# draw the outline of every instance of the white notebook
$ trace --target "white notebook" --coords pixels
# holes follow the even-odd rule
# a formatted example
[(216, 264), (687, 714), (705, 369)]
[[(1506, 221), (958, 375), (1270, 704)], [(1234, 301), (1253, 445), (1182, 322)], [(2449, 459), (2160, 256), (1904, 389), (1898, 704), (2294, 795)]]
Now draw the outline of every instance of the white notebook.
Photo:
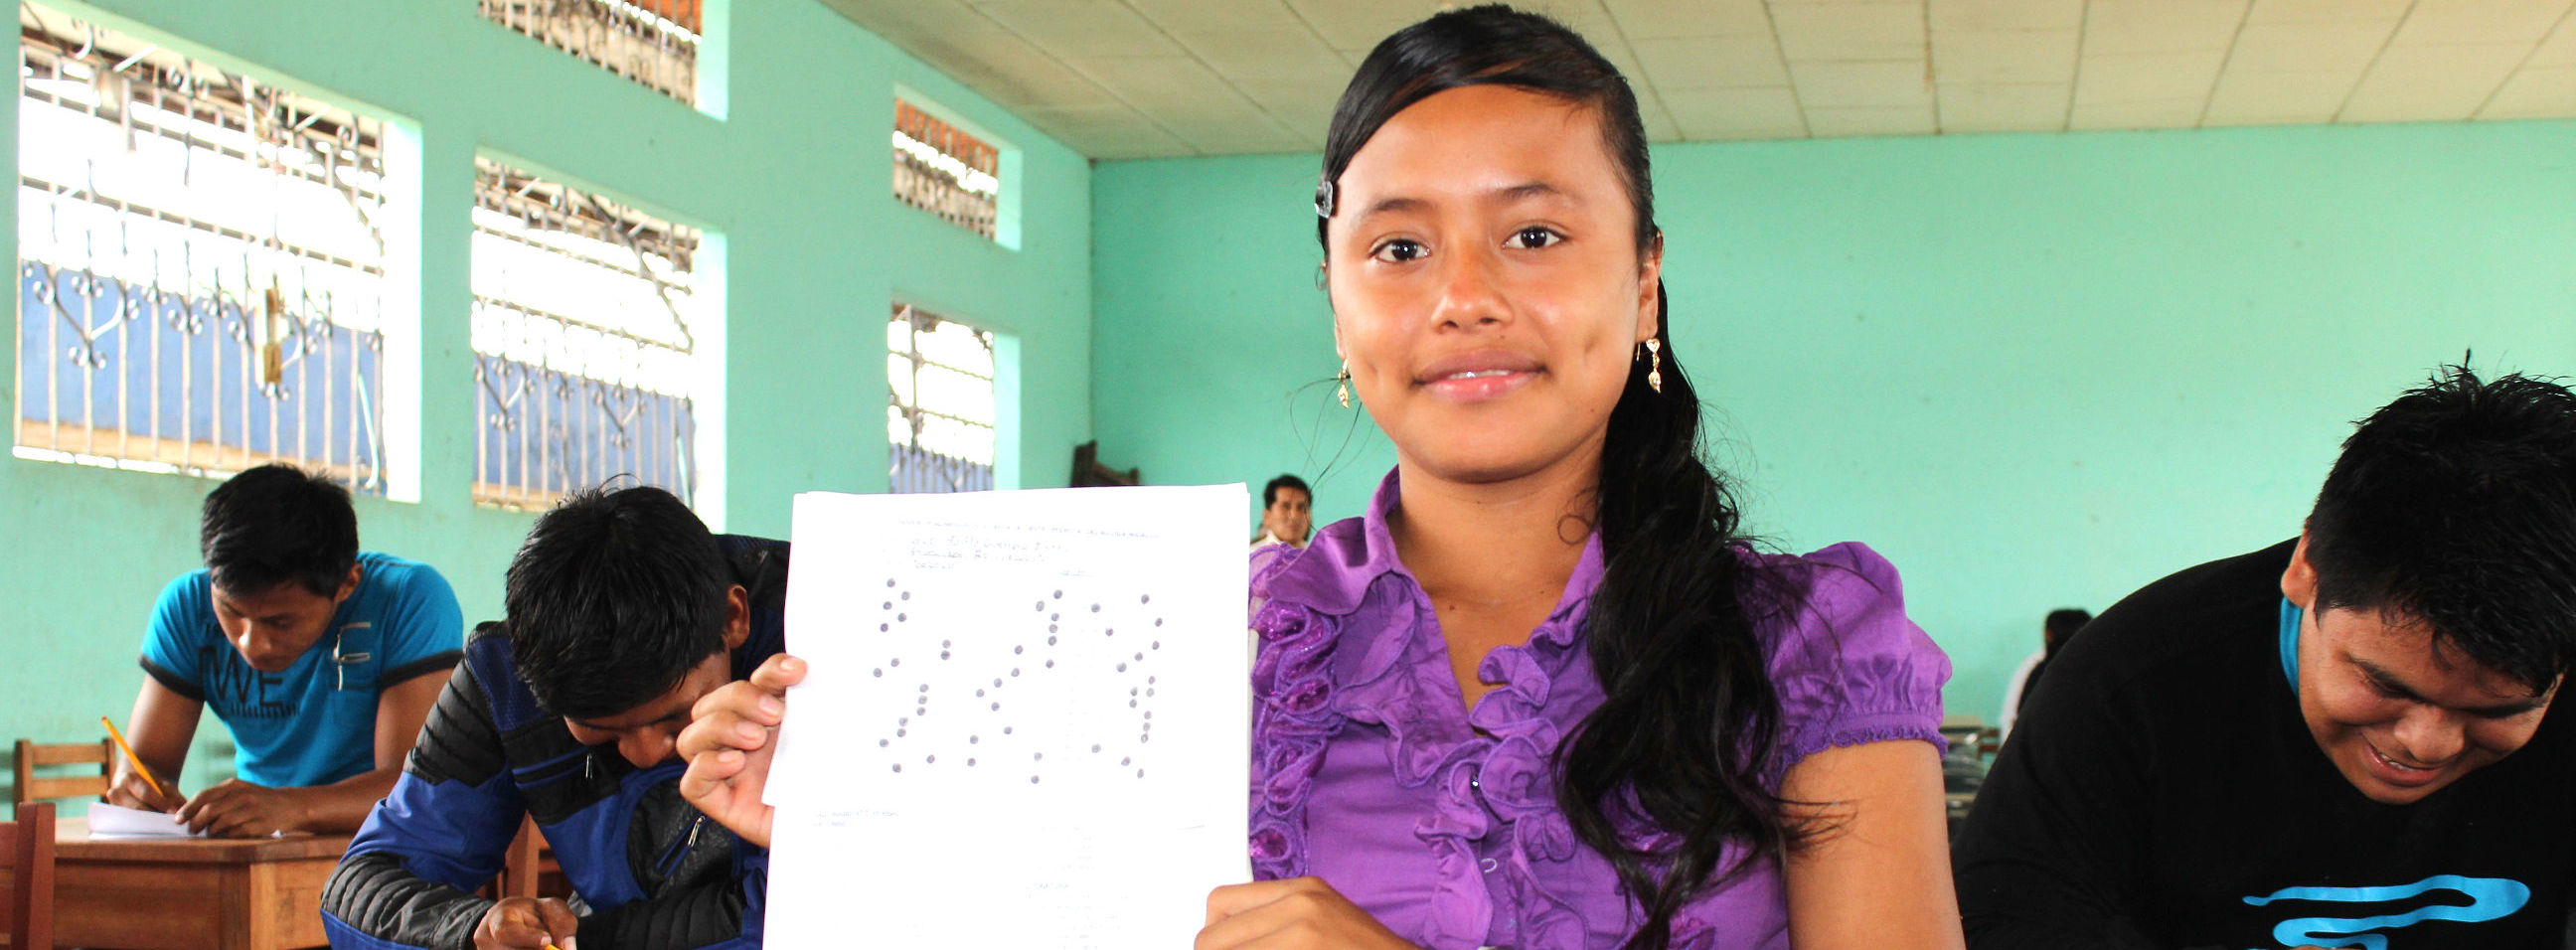
[(192, 834), (173, 814), (128, 808), (103, 802), (94, 802), (88, 807), (87, 820), (91, 838), (173, 838), (204, 837), (203, 833)]

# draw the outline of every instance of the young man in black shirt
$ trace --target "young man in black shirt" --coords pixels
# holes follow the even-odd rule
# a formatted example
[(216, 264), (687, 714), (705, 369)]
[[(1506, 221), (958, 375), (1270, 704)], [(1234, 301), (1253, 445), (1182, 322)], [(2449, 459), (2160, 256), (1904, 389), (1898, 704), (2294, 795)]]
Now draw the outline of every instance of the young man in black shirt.
[(2026, 721), (2007, 742), (1954, 845), (1957, 884), (1971, 948), (2556, 948), (2565, 945), (2576, 850), (2576, 722), (2551, 704), (2576, 650), (2576, 393), (2515, 374), (2488, 383), (2456, 368), (2378, 411), (2346, 442), (2299, 539), (2173, 574), (2109, 608), (2052, 663)]

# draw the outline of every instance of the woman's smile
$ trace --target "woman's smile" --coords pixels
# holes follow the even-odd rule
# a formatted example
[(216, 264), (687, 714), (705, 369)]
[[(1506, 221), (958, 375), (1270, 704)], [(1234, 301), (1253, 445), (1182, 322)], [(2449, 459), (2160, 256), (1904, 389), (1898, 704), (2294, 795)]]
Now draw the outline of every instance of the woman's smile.
[(1534, 357), (1509, 350), (1482, 349), (1436, 360), (1415, 376), (1414, 385), (1438, 399), (1462, 403), (1476, 403), (1496, 400), (1520, 390), (1540, 377), (1545, 371), (1544, 363)]

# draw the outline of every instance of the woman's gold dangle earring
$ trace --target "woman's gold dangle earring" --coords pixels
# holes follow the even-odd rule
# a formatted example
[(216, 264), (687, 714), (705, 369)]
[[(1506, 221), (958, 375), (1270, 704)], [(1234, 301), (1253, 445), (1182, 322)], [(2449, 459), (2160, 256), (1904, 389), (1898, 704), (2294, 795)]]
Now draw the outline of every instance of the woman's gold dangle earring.
[(1650, 357), (1650, 369), (1647, 377), (1647, 381), (1651, 389), (1657, 393), (1661, 393), (1660, 358), (1659, 352), (1660, 344), (1658, 339), (1650, 337), (1644, 344)]
[(1341, 407), (1345, 409), (1351, 408), (1350, 393), (1348, 386), (1351, 376), (1346, 359), (1337, 375), (1337, 399)]

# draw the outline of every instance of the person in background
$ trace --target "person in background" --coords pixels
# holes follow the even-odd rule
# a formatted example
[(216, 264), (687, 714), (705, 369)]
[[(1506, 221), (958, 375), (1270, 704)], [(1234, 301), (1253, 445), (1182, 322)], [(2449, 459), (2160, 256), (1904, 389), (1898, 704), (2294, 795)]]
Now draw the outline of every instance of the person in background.
[(2043, 627), (2043, 648), (2025, 659), (2009, 685), (1999, 719), (2001, 735), (2009, 736), (2047, 664), (2083, 625), (2091, 621), (2092, 615), (2087, 611), (2077, 608), (2062, 608), (2046, 614)]
[[(356, 518), (348, 490), (326, 477), (280, 463), (244, 470), (209, 493), (202, 504), (200, 548), (204, 566), (170, 581), (159, 597), (141, 650), (142, 683), (124, 732), (149, 777), (118, 756), (106, 801), (124, 807), (173, 812), (193, 830), (223, 837), (263, 837), (282, 832), (348, 832), (392, 786), (449, 671), (461, 657), (461, 612), (449, 583), (429, 565), (359, 549)], [(234, 736), (236, 776), (182, 799), (178, 783), (201, 713), (209, 706)]]
[(1311, 530), (1311, 510), (1312, 494), (1306, 483), (1293, 474), (1284, 474), (1268, 482), (1263, 491), (1262, 533), (1253, 539), (1251, 546), (1255, 549), (1277, 545), (1299, 548), (1306, 547)]
[[(1249, 851), (1256, 882), (1215, 889), (1196, 948), (1590, 948), (1955, 949), (1961, 941), (1947, 866), (1938, 727), (1948, 659), (1906, 616), (1896, 569), (1863, 545), (1845, 543), (1802, 556), (1759, 552), (1743, 538), (1728, 485), (1699, 458), (1701, 410), (1665, 307), (1647, 147), (1636, 98), (1614, 65), (1558, 22), (1496, 5), (1444, 12), (1395, 33), (1368, 55), (1333, 117), (1315, 204), (1336, 334), (1350, 392), (1392, 442), (1399, 460), (1362, 516), (1324, 528), (1309, 548), (1253, 551), (1257, 633)], [(765, 836), (766, 737), (800, 672), (783, 659), (706, 699), (681, 741), (692, 762), (683, 789), (712, 819)]]
[[(334, 946), (358, 948), (563, 948), (662, 950), (758, 947), (768, 854), (705, 821), (674, 788), (682, 767), (672, 744), (698, 698), (780, 653), (789, 546), (783, 541), (711, 534), (682, 501), (657, 487), (575, 493), (538, 520), (507, 570), (504, 621), (480, 626), (399, 781), (360, 830), (322, 893), (323, 922)], [(474, 893), (498, 872), (523, 816), (534, 818), (581, 905), (553, 898), (488, 900)]]
[(2343, 445), (2297, 538), (2169, 575), (2109, 607), (2053, 660), (2027, 720), (2004, 746), (1954, 844), (1958, 887), (1971, 947), (1995, 950), (2172, 947), (2556, 948), (2565, 942), (2576, 869), (2576, 724), (2552, 703), (2576, 654), (2576, 394), (2556, 383), (2512, 374), (2489, 382), (2453, 367), (2371, 414)]

